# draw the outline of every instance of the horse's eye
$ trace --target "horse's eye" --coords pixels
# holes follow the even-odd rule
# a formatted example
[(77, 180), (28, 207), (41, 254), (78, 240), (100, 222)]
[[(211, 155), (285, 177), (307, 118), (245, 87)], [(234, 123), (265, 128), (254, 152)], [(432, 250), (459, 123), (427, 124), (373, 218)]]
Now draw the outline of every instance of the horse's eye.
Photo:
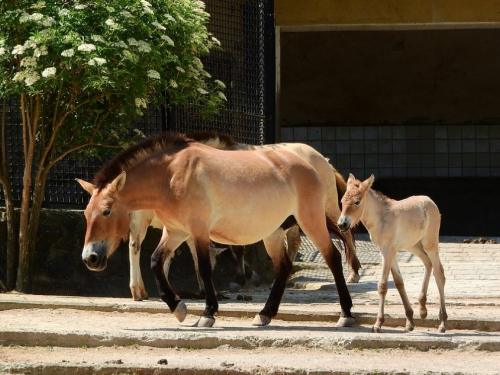
[(107, 209), (103, 211), (102, 214), (105, 218), (106, 217), (110, 215), (111, 214), (111, 210)]
[(361, 202), (360, 200), (357, 200), (355, 203), (356, 206), (359, 206)]

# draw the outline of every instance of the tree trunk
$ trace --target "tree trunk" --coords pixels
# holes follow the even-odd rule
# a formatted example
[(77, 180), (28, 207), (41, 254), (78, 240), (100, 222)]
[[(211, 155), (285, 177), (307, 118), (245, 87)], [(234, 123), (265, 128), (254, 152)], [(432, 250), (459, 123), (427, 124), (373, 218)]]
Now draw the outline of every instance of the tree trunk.
[(7, 232), (7, 243), (6, 266), (6, 287), (8, 291), (14, 289), (16, 280), (17, 254), (18, 241), (17, 232), (17, 216), (16, 216), (13, 202), (11, 186), (9, 180), (1, 186), (4, 188), (4, 194), (6, 210)]
[(25, 293), (31, 293), (33, 285), (33, 276), (37, 234), (38, 230), (41, 211), (44, 195), (46, 180), (48, 173), (48, 169), (43, 166), (38, 169), (43, 169), (43, 172), (38, 171), (33, 188), (33, 199), (29, 213), (28, 224), (22, 242), (20, 238), (19, 249), (19, 262), (16, 287), (17, 291)]

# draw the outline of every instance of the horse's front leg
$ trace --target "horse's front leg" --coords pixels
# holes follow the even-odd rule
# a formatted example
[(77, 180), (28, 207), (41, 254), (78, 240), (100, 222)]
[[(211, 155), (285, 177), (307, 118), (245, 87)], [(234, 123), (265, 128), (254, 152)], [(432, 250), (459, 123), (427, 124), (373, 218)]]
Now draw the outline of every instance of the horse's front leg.
[(349, 275), (346, 281), (348, 283), (358, 283), (360, 279), (359, 270), (361, 268), (361, 264), (357, 256), (355, 248), (355, 243), (354, 236), (350, 228), (345, 234), (346, 242), (346, 258), (348, 258), (349, 266)]
[(130, 216), (129, 252), (130, 280), (129, 285), (133, 299), (138, 301), (149, 298), (148, 297), (142, 278), (140, 267), (140, 257), (141, 245), (146, 235), (151, 219), (147, 216), (140, 213), (142, 212), (133, 212)]
[(187, 309), (184, 302), (174, 293), (164, 272), (164, 263), (169, 253), (173, 253), (177, 249), (179, 245), (187, 239), (188, 235), (172, 232), (169, 235), (164, 227), (161, 239), (156, 249), (153, 253), (151, 259), (151, 268), (155, 276), (157, 286), (159, 291), (160, 297), (169, 307), (172, 312), (180, 322), (184, 321), (187, 314)]
[(395, 285), (399, 293), (403, 303), (405, 310), (405, 314), (407, 318), (405, 330), (408, 331), (413, 331), (414, 327), (414, 323), (413, 318), (414, 312), (412, 308), (409, 300), (404, 286), (404, 282), (400, 271), (396, 257), (394, 257), (392, 264), (391, 271)]
[(268, 325), (273, 317), (277, 314), (279, 306), (281, 302), (287, 282), (292, 269), (292, 264), (286, 253), (284, 245), (285, 231), (279, 229), (270, 236), (264, 239), (264, 244), (269, 255), (272, 261), (275, 275), (275, 279), (268, 299), (264, 307), (254, 319), (252, 324), (258, 326), (263, 326)]
[(381, 332), (381, 327), (385, 320), (384, 313), (384, 309), (386, 296), (388, 289), (388, 279), (390, 271), (392, 266), (393, 260), (396, 255), (396, 250), (391, 248), (380, 249), (382, 256), (382, 270), (380, 278), (378, 285), (379, 303), (379, 310), (377, 316), (376, 322), (372, 328), (372, 332), (379, 333)]
[(206, 236), (193, 236), (193, 240), (195, 246), (198, 263), (199, 272), (205, 288), (206, 307), (201, 317), (195, 325), (201, 327), (212, 327), (215, 322), (214, 314), (218, 312), (218, 302), (214, 285), (212, 279), (212, 268), (210, 239)]

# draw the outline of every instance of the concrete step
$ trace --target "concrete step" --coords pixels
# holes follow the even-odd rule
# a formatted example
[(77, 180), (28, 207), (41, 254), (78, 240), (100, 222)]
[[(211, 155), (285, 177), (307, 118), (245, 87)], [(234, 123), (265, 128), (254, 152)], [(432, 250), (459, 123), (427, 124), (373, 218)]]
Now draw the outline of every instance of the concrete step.
[[(190, 315), (180, 324), (160, 301), (135, 302), (127, 299), (48, 296), (37, 296), (17, 294), (0, 294), (0, 373), (55, 374), (315, 374), (453, 374), (458, 370), (463, 374), (497, 374), (500, 355), (500, 325), (498, 301), (464, 301), (449, 306), (449, 314), (456, 320), (445, 334), (437, 334), (435, 326), (425, 326), (417, 319), (414, 332), (404, 332), (404, 319), (401, 305), (387, 306), (387, 319), (381, 334), (370, 333), (376, 311), (375, 305), (355, 305), (353, 310), (364, 311), (355, 315), (359, 326), (348, 328), (336, 328), (338, 304), (334, 302), (297, 304), (284, 301), (279, 316), (266, 327), (253, 327), (250, 320), (262, 306), (260, 300), (268, 293), (263, 289), (261, 295), (255, 291), (247, 292), (253, 302), (238, 301), (233, 294), (229, 300), (221, 301), (219, 314), (213, 328), (193, 327), (205, 304), (198, 300), (186, 300)], [(331, 295), (328, 287), (314, 291), (293, 291), (293, 295), (313, 292), (315, 300), (324, 293)], [(463, 327), (482, 327), (483, 331)]]

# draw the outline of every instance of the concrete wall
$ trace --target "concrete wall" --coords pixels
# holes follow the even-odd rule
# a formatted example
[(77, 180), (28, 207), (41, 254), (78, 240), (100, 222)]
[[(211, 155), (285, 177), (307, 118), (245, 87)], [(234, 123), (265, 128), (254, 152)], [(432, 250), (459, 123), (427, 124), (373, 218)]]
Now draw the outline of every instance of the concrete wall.
[[(107, 268), (101, 272), (90, 271), (83, 263), (81, 257), (86, 227), (86, 223), (82, 211), (64, 210), (43, 210), (39, 230), (35, 255), (34, 280), (34, 294), (70, 295), (78, 296), (131, 297), (129, 286), (128, 244), (122, 243), (109, 260)], [(199, 290), (194, 271), (192, 256), (185, 244), (177, 252), (170, 270), (170, 280), (173, 290), (181, 296), (191, 296)], [(150, 268), (151, 255), (159, 241), (161, 234), (160, 229), (150, 229), (143, 244), (140, 261), (143, 279), (151, 299), (159, 296), (154, 277)], [(236, 273), (234, 264), (230, 260), (228, 252), (223, 252), (218, 258), (213, 277), (217, 290), (227, 290)], [(273, 278), (272, 266), (263, 246), (250, 246), (250, 252), (246, 258), (260, 275), (263, 282), (270, 283)], [(0, 207), (0, 278), (5, 281), (6, 237), (6, 224), (4, 214)]]
[(500, 22), (500, 0), (494, 0), (351, 0), (275, 0), (276, 26), (322, 25), (341, 24), (390, 24), (461, 22)]

